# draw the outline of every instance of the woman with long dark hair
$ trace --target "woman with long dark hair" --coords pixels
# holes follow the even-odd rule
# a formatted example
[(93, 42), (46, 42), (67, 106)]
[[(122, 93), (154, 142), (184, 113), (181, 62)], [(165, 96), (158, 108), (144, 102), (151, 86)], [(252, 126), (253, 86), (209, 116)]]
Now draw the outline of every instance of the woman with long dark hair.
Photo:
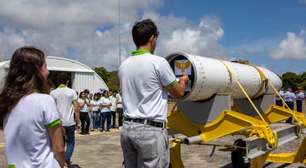
[(82, 135), (89, 134), (90, 124), (89, 111), (90, 103), (86, 96), (86, 95), (85, 91), (82, 91), (79, 96), (78, 103), (79, 108), (80, 106), (80, 112), (81, 128), (81, 133)]
[(21, 47), (15, 51), (11, 59), (9, 69), (5, 81), (4, 86), (0, 92), (0, 118), (1, 126), (4, 130), (5, 151), (9, 167), (28, 167), (51, 168), (65, 167), (63, 138), (61, 124), (55, 102), (52, 97), (48, 95), (50, 89), (47, 78), (49, 73), (46, 63), (46, 56), (42, 51), (33, 47)]

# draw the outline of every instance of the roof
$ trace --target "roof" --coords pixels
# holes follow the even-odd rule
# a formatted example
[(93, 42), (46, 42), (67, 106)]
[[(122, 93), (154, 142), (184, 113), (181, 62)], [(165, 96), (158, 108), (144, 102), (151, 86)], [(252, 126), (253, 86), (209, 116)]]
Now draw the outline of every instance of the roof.
[(62, 71), (79, 72), (94, 72), (90, 67), (86, 65), (75, 60), (73, 60), (61, 57), (52, 56), (48, 56), (47, 59), (47, 61), (48, 69), (54, 71)]
[[(48, 56), (47, 59), (47, 65), (49, 70), (53, 71), (57, 71), (76, 72), (87, 72), (94, 73), (94, 70), (92, 69), (88, 66), (75, 60), (68, 59), (63, 57), (52, 56)], [(10, 67), (9, 66), (9, 61), (2, 61), (4, 62), (0, 62), (0, 67), (4, 66), (6, 68)]]

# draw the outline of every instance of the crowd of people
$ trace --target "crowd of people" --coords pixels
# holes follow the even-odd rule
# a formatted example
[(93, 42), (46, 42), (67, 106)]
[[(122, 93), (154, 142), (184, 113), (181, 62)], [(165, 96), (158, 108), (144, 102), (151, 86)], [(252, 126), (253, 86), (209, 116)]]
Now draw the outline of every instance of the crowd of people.
[[(306, 95), (305, 91), (301, 88), (298, 89), (294, 92), (291, 87), (286, 89), (282, 88), (279, 92), (279, 94), (290, 109), (294, 110), (294, 109), (298, 112), (303, 112), (303, 100), (305, 100), (306, 96)], [(280, 106), (284, 106), (283, 102), (277, 95), (276, 100), (276, 105)]]
[(111, 128), (116, 129), (122, 126), (123, 120), (123, 112), (122, 99), (120, 94), (115, 91), (109, 91), (105, 90), (91, 94), (86, 88), (84, 91), (80, 92), (78, 100), (77, 100), (80, 110), (81, 134), (90, 134), (90, 131), (94, 131), (109, 132)]

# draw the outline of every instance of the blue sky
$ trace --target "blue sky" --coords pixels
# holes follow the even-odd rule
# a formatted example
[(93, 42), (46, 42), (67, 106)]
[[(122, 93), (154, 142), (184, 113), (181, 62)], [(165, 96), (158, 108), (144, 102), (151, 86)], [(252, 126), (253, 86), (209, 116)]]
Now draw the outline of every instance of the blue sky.
[(115, 70), (119, 67), (118, 50), (118, 31), (120, 26), (121, 34), (121, 51), (123, 59), (127, 58), (131, 50), (135, 49), (131, 36), (131, 29), (135, 21), (148, 17), (155, 21), (160, 31), (160, 35), (156, 53), (162, 57), (177, 51), (186, 51), (194, 54), (211, 57), (227, 59), (233, 58), (248, 59), (253, 63), (270, 69), (278, 73), (282, 73), (287, 71), (300, 72), (306, 71), (306, 13), (306, 0), (237, 0), (233, 1), (217, 0), (121, 0), (121, 25), (118, 24), (118, 0), (93, 0), (89, 1), (79, 0), (68, 1), (56, 0), (49, 1), (33, 0), (15, 0), (13, 1), (0, 1), (0, 59), (8, 59), (15, 49), (24, 45), (34, 45), (44, 50), (47, 54), (75, 59), (92, 67), (103, 66), (110, 70)]
[[(268, 52), (262, 50), (271, 48), (273, 48), (285, 37), (287, 32), (293, 32), (298, 33), (302, 30), (306, 30), (306, 5), (305, 1), (287, 0), (258, 0), (254, 1), (240, 0), (231, 1), (219, 0), (210, 1), (206, 0), (187, 0), (183, 1), (171, 0), (167, 0), (158, 10), (163, 15), (167, 15), (172, 14), (176, 16), (183, 17), (194, 22), (198, 22), (203, 16), (209, 15), (218, 17), (224, 30), (224, 35), (220, 41), (220, 42), (231, 57), (236, 57), (244, 59), (248, 59), (257, 64), (261, 64), (270, 67), (279, 72), (286, 71), (294, 71), (299, 72), (306, 71), (306, 56), (302, 59), (294, 59), (288, 58), (277, 60), (270, 57)], [(255, 51), (252, 53), (247, 54), (235, 51), (241, 49), (249, 49)]]
[(306, 28), (306, 5), (299, 4), (298, 1), (292, 0), (258, 0), (254, 1), (240, 0), (231, 1), (219, 0), (210, 1), (206, 0), (188, 0), (182, 1), (170, 0), (165, 2), (163, 6), (159, 10), (163, 16), (164, 15), (173, 14), (177, 16), (184, 17), (190, 20), (197, 21), (202, 17), (206, 15), (210, 15), (219, 17), (226, 32), (221, 42), (225, 45), (229, 46), (234, 45), (238, 45), (245, 42), (253, 41), (257, 39), (269, 37), (277, 37), (282, 35), (289, 31), (296, 32)]

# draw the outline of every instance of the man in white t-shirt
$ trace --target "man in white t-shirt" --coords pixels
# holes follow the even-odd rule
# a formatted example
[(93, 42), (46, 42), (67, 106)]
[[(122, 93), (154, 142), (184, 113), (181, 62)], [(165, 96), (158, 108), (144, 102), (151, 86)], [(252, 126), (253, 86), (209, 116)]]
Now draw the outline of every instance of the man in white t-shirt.
[(118, 115), (118, 127), (121, 127), (123, 124), (123, 111), (122, 98), (120, 94), (120, 91), (119, 93), (115, 93), (116, 95), (116, 105), (117, 109), (116, 107), (116, 112)]
[(79, 128), (80, 126), (79, 109), (77, 103), (77, 96), (76, 92), (68, 87), (67, 86), (69, 83), (69, 77), (66, 73), (61, 73), (58, 77), (58, 83), (60, 83), (60, 85), (55, 90), (51, 91), (50, 95), (53, 97), (57, 105), (57, 106), (63, 127), (65, 130), (65, 140), (66, 144), (65, 159), (68, 166), (70, 165), (75, 143), (75, 127)]
[(116, 123), (116, 107), (117, 109), (116, 104), (116, 98), (113, 92), (114, 91), (109, 91), (109, 99), (111, 102), (112, 106), (110, 107), (112, 119), (111, 127), (113, 128), (117, 128)]
[(153, 55), (157, 41), (158, 33), (157, 26), (149, 19), (135, 23), (132, 30), (133, 40), (138, 50), (132, 52), (132, 56), (126, 59), (121, 65), (119, 69), (119, 74), (124, 110), (124, 120), (121, 138), (121, 145), (123, 150), (124, 162), (126, 168), (148, 167), (157, 167), (162, 168), (169, 167), (169, 152), (168, 135), (165, 122), (167, 121), (168, 92), (176, 98), (182, 97), (185, 92), (186, 83), (188, 80), (188, 75), (183, 75), (178, 82), (168, 62), (164, 58)]
[(302, 107), (303, 105), (303, 101), (305, 98), (305, 92), (302, 88), (298, 88), (298, 90), (296, 94), (296, 108), (298, 112), (302, 112), (303, 111)]

